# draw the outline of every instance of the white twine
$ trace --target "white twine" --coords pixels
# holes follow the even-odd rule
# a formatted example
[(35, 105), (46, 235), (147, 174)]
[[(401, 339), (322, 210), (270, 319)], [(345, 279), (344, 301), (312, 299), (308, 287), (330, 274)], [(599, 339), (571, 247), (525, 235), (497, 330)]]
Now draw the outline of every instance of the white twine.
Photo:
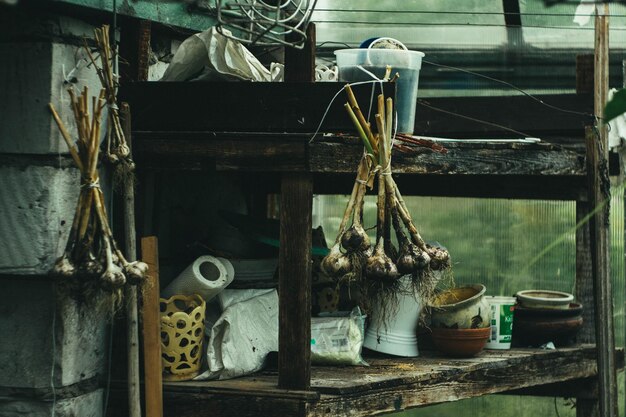
[(89, 182), (85, 180), (85, 181), (81, 186), (81, 188), (87, 188), (91, 189), (96, 188), (100, 188), (100, 183), (98, 178), (96, 181), (91, 181)]

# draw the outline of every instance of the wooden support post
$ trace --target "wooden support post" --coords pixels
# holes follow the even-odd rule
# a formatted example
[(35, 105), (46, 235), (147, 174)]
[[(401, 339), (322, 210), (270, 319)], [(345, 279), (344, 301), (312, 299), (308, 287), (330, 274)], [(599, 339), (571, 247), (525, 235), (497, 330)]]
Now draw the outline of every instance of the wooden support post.
[(120, 54), (128, 64), (121, 66), (122, 77), (120, 82), (145, 81), (148, 79), (150, 45), (151, 39), (151, 22), (148, 20), (141, 20), (133, 18), (125, 18), (121, 20), (121, 31)]
[(576, 201), (576, 223), (580, 225), (576, 231), (576, 275), (575, 294), (576, 300), (585, 306), (583, 313), (583, 327), (577, 336), (577, 342), (591, 344), (595, 343), (595, 316), (593, 282), (593, 269), (591, 255), (591, 242), (589, 220), (590, 207), (588, 202)]
[(312, 227), (311, 218), (313, 183), (310, 174), (301, 173), (295, 174), (290, 173), (283, 176), (281, 190), (280, 219), (279, 280), (279, 343), (278, 366), (278, 384), (280, 388), (302, 390), (307, 390), (310, 386), (310, 369), (311, 283), (311, 257)]
[[(609, 255), (610, 245), (609, 211), (610, 199), (610, 183), (608, 169), (608, 139), (607, 128), (603, 123), (596, 126), (598, 134), (588, 129), (586, 136), (591, 209), (594, 213), (591, 223), (592, 262), (594, 273), (595, 312), (596, 318), (596, 341), (598, 356), (598, 378), (600, 394), (600, 414), (607, 417), (618, 417), (618, 403), (613, 312), (613, 295), (610, 271), (610, 259)], [(608, 89), (609, 43), (609, 8), (607, 3), (597, 5), (595, 21), (594, 70), (594, 110), (596, 115), (601, 115), (607, 100)]]
[[(281, 187), (280, 214), (279, 285), (279, 343), (278, 366), (278, 387), (287, 389), (308, 390), (310, 386), (311, 362), (310, 358), (311, 294), (311, 284), (312, 204), (313, 186), (312, 175), (303, 173), (293, 174), (283, 174)], [(315, 26), (311, 23), (307, 29), (307, 40), (302, 50), (287, 48), (285, 52), (285, 81), (290, 82), (299, 81), (314, 82), (315, 50)]]
[[(134, 285), (126, 285), (125, 290), (125, 296), (127, 316), (127, 331), (128, 389), (129, 417), (141, 417), (141, 397), (140, 386), (138, 324), (137, 287)], [(131, 262), (137, 260), (136, 229), (135, 225), (134, 194), (134, 181), (127, 181), (124, 185), (124, 193), (123, 197), (124, 215), (125, 253), (127, 260)], [(125, 137), (129, 145), (131, 144), (130, 113), (129, 107), (127, 103), (122, 103), (120, 107), (120, 114), (122, 118), (123, 128)]]
[(307, 40), (304, 45), (303, 49), (286, 48), (285, 53), (285, 82), (315, 82), (315, 59), (316, 33), (315, 26), (312, 22), (307, 29)]
[(141, 247), (142, 259), (149, 267), (149, 273), (142, 290), (143, 297), (142, 310), (142, 329), (144, 353), (144, 377), (145, 407), (146, 417), (163, 417), (162, 386), (161, 344), (160, 335), (159, 280), (158, 247), (158, 241), (155, 236), (141, 238)]
[[(591, 242), (589, 222), (590, 205), (586, 202), (576, 201), (576, 223), (580, 225), (576, 231), (576, 273), (575, 296), (577, 301), (582, 303), (585, 307), (583, 311), (583, 327), (577, 336), (577, 342), (582, 343), (594, 344), (596, 339), (595, 320), (595, 310), (593, 276), (593, 269), (591, 255)], [(576, 413), (577, 417), (600, 417), (599, 402), (597, 398), (595, 399), (576, 397)], [(595, 383), (597, 386), (597, 378), (594, 378)]]
[(594, 54), (580, 54), (576, 56), (576, 93), (580, 94), (585, 93), (592, 93), (594, 89)]

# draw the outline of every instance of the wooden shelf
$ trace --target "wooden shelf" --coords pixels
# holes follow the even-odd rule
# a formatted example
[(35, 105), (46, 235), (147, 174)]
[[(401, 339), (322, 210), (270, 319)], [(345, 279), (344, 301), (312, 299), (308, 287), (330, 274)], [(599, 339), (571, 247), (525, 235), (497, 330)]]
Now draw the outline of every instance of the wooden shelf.
[[(166, 414), (182, 417), (217, 415), (224, 416), (242, 416), (246, 415), (322, 417), (349, 415), (363, 416), (402, 410), (409, 408), (540, 386), (551, 386), (543, 391), (543, 395), (555, 395), (555, 384), (576, 380), (582, 390), (588, 390), (590, 385), (580, 382), (597, 374), (595, 350), (594, 345), (582, 345), (555, 350), (515, 349), (502, 351), (486, 350), (474, 358), (454, 359), (440, 356), (433, 352), (421, 352), (419, 358), (367, 357), (370, 367), (329, 367), (313, 366), (311, 372), (311, 388), (308, 392), (276, 389), (277, 377), (276, 371), (266, 371), (250, 376), (224, 381), (197, 381), (164, 383)], [(619, 350), (619, 358), (623, 367), (623, 351)], [(570, 387), (569, 394), (576, 395)]]
[[(318, 137), (311, 143), (312, 133), (305, 134), (196, 132), (135, 131), (133, 135), (138, 162), (145, 168), (163, 170), (211, 170), (242, 173), (253, 173), (256, 178), (255, 187), (264, 187), (266, 192), (279, 192), (280, 174), (298, 172), (312, 174), (315, 194), (344, 194), (351, 189), (362, 146), (352, 137), (328, 135)], [(415, 148), (412, 154), (393, 152), (394, 177), (406, 195), (518, 198), (555, 199), (586, 201), (587, 197), (584, 151), (578, 151), (547, 143), (494, 143), (461, 142), (444, 144), (449, 152), (443, 155), (424, 148)], [(424, 180), (414, 181), (416, 174)]]
[[(133, 111), (133, 146), (138, 165), (144, 172), (178, 170), (221, 171), (247, 176), (254, 194), (281, 193), (279, 342), (278, 369), (228, 381), (164, 383), (165, 415), (180, 416), (365, 416), (484, 395), (507, 392), (577, 397), (581, 416), (598, 415), (598, 359), (593, 344), (549, 351), (524, 349), (483, 352), (478, 358), (458, 360), (441, 357), (427, 351), (414, 359), (368, 358), (371, 367), (310, 367), (310, 311), (311, 279), (310, 262), (312, 193), (346, 194), (351, 188), (362, 147), (356, 139), (340, 134), (354, 130), (347, 125), (339, 101), (332, 106), (322, 131), (330, 132), (311, 140), (329, 100), (341, 88), (331, 83), (248, 83), (145, 83), (132, 86), (125, 93)], [(592, 216), (582, 133), (586, 119), (570, 114), (557, 117), (535, 108), (531, 115), (526, 98), (495, 97), (474, 99), (432, 99), (429, 105), (487, 120), (493, 115), (510, 127), (538, 137), (556, 137), (568, 147), (546, 143), (489, 143), (469, 142), (445, 144), (449, 151), (445, 156), (420, 147), (412, 154), (393, 153), (393, 173), (404, 195), (454, 196), (576, 200), (577, 221), (582, 223), (576, 232), (576, 298), (585, 305), (584, 324), (578, 341), (594, 343), (596, 322), (600, 327), (609, 313), (606, 308), (596, 308), (591, 231), (586, 219)], [(416, 121), (416, 131), (435, 136), (492, 137), (498, 132), (476, 129), (469, 123), (457, 123), (437, 110)], [(559, 96), (551, 99), (578, 103), (576, 108), (588, 105), (589, 96)], [(599, 346), (600, 356), (606, 358), (614, 352), (606, 346)], [(613, 376), (614, 369), (604, 368), (600, 377)], [(619, 368), (623, 367), (623, 350), (617, 354)], [(370, 89), (355, 92), (370, 98)]]

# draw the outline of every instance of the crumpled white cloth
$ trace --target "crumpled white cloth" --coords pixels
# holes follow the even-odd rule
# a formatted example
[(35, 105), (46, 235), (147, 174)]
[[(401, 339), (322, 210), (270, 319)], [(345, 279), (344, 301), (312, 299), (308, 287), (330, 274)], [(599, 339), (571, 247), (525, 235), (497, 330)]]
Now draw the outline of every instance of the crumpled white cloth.
[(160, 81), (240, 80), (257, 81), (282, 81), (282, 64), (272, 64), (271, 71), (264, 67), (258, 59), (242, 44), (221, 34), (214, 27), (193, 35), (185, 40), (177, 50), (163, 76)]
[(224, 308), (222, 315), (212, 327), (206, 354), (208, 369), (194, 379), (228, 379), (253, 373), (261, 369), (269, 352), (278, 350), (278, 295), (276, 290), (226, 290), (218, 296), (218, 301)]

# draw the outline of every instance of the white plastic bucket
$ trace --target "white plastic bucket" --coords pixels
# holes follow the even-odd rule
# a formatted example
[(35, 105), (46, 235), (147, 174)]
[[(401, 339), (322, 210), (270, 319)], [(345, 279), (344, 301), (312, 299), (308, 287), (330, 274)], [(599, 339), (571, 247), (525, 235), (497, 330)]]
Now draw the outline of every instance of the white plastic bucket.
[(490, 326), (491, 330), (490, 337), (485, 347), (488, 349), (510, 349), (511, 345), (514, 311), (516, 301), (515, 297), (497, 296), (488, 296), (486, 297), (490, 304)]
[(395, 106), (398, 116), (397, 133), (413, 134), (419, 79), (419, 74), (424, 53), (417, 51), (413, 51), (398, 49), (373, 49), (361, 48), (359, 49), (344, 49), (335, 51), (340, 81), (352, 82), (373, 80), (372, 74), (380, 80), (384, 77), (387, 64), (392, 67), (392, 75), (398, 72), (399, 76), (397, 81)]

